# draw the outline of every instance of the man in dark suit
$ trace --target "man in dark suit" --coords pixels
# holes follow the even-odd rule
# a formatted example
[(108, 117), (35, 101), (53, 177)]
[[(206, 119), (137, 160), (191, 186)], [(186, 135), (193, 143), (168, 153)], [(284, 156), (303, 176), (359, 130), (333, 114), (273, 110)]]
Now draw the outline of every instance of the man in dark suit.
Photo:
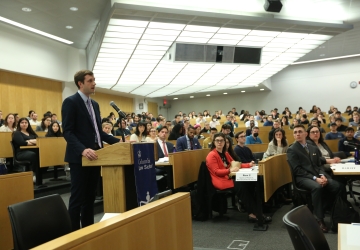
[(93, 73), (88, 70), (83, 70), (78, 72), (74, 76), (74, 80), (78, 89), (77, 93), (65, 99), (62, 105), (63, 131), (64, 137), (67, 142), (65, 157), (65, 161), (69, 163), (71, 178), (71, 194), (69, 202), (69, 211), (73, 231), (80, 229), (80, 220), (82, 228), (88, 226), (94, 223), (94, 204), (97, 185), (100, 175), (100, 166), (94, 167), (82, 167), (82, 155), (90, 160), (97, 160), (96, 150), (102, 148), (104, 141), (110, 144), (119, 142), (119, 139), (105, 133), (101, 128), (101, 122), (100, 111), (98, 103), (91, 99), (90, 95), (95, 93), (95, 79)]
[(191, 150), (200, 149), (202, 148), (197, 138), (194, 138), (195, 132), (195, 131), (194, 127), (190, 126), (186, 135), (183, 136), (178, 138), (176, 144), (176, 151), (181, 152), (179, 151)]
[(324, 221), (324, 210), (327, 205), (334, 201), (336, 196), (342, 194), (344, 187), (338, 182), (334, 180), (325, 172), (320, 160), (321, 154), (320, 150), (314, 146), (306, 143), (306, 139), (307, 133), (303, 125), (295, 125), (293, 134), (296, 141), (287, 151), (287, 159), (294, 174), (295, 180), (299, 187), (311, 191), (313, 209), (314, 207), (313, 213), (318, 222), (320, 227), (323, 232), (328, 232), (328, 229)]
[[(166, 138), (168, 133), (168, 127), (164, 126), (158, 128), (158, 138), (156, 141), (157, 146), (158, 158), (161, 158), (168, 157), (168, 154), (174, 152), (174, 146), (171, 142), (166, 142)], [(162, 167), (156, 167), (156, 174), (159, 175), (165, 175), (166, 173), (166, 177), (167, 187), (168, 189), (173, 187), (173, 176), (172, 167), (170, 166), (164, 166)]]

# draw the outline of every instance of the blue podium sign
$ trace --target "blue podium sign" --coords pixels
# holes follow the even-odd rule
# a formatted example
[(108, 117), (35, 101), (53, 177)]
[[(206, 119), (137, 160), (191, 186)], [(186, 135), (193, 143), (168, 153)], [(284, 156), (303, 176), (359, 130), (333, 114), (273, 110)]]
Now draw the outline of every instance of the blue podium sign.
[(134, 169), (135, 181), (137, 196), (138, 205), (141, 206), (146, 204), (150, 202), (150, 201), (158, 192), (156, 180), (155, 162), (154, 155), (154, 143), (136, 143), (133, 145), (134, 159)]

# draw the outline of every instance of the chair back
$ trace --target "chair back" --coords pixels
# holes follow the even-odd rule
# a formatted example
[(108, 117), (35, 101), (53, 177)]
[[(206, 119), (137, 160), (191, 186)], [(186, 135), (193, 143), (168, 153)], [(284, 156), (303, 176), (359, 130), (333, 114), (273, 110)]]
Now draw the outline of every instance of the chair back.
[(60, 195), (56, 194), (11, 205), (8, 208), (13, 235), (14, 249), (17, 250), (30, 249), (64, 235), (70, 233), (72, 229), (69, 215), (66, 207)]
[(255, 157), (256, 163), (257, 163), (263, 159), (264, 152), (254, 152), (253, 155), (254, 159)]
[[(30, 161), (18, 161), (16, 157), (16, 152), (15, 148), (13, 144), (13, 141), (10, 141), (11, 146), (13, 153), (13, 160), (14, 172), (20, 172), (29, 171), (31, 163)], [(19, 167), (22, 166), (24, 167)]]
[(283, 221), (286, 227), (290, 237), (295, 250), (313, 250), (317, 249), (326, 250), (330, 249), (325, 237), (318, 224), (316, 220), (310, 211), (306, 206), (302, 205), (302, 206), (297, 207), (289, 212), (283, 217)]

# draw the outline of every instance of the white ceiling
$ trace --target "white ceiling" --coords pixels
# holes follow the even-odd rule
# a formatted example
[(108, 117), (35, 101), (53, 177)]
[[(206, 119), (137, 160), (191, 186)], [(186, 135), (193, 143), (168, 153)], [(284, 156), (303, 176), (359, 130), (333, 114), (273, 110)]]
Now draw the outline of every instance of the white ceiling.
[[(245, 87), (261, 84), (255, 90), (265, 88), (262, 82), (295, 61), (309, 60), (360, 53), (359, 41), (360, 37), (360, 0), (281, 0), (284, 6), (280, 14), (267, 13), (263, 9), (264, 0), (225, 0), (219, 1), (185, 0), (174, 2), (159, 0), (64, 0), (60, 1), (44, 0), (0, 0), (0, 16), (1, 16), (74, 42), (71, 46), (82, 49), (86, 48), (100, 20), (108, 22), (108, 19), (103, 20), (104, 12), (112, 3), (117, 2), (108, 17), (111, 19), (94, 65), (98, 86), (122, 92), (151, 97), (160, 97), (169, 95), (186, 96), (196, 92), (200, 95), (228, 92), (239, 92)], [(264, 46), (261, 66), (228, 65), (183, 63), (170, 63), (160, 59), (174, 41), (205, 43), (224, 45)], [(134, 27), (134, 24), (123, 20), (142, 20), (140, 27)], [(349, 30), (344, 24), (354, 24), (354, 29)], [(23, 7), (31, 8), (32, 12), (22, 12)], [(80, 8), (77, 12), (70, 11), (70, 7)], [(66, 29), (67, 24), (73, 26), (71, 30)], [(258, 30), (271, 32), (260, 34)], [(112, 60), (110, 67), (105, 61)], [(302, 33), (295, 36), (291, 33)], [(323, 33), (327, 36), (316, 36)], [(168, 27), (163, 26), (167, 23)]]

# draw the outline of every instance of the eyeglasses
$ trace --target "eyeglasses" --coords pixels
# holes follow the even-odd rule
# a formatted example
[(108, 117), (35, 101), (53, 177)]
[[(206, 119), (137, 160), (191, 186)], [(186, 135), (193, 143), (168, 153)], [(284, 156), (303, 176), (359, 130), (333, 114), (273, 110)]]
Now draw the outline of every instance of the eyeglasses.
[(150, 132), (157, 132), (154, 130), (150, 130)]
[(320, 133), (320, 131), (310, 131), (311, 134), (316, 134)]
[(224, 143), (224, 140), (213, 140), (217, 143)]
[(242, 136), (238, 136), (238, 138), (245, 138), (247, 136), (243, 135)]

